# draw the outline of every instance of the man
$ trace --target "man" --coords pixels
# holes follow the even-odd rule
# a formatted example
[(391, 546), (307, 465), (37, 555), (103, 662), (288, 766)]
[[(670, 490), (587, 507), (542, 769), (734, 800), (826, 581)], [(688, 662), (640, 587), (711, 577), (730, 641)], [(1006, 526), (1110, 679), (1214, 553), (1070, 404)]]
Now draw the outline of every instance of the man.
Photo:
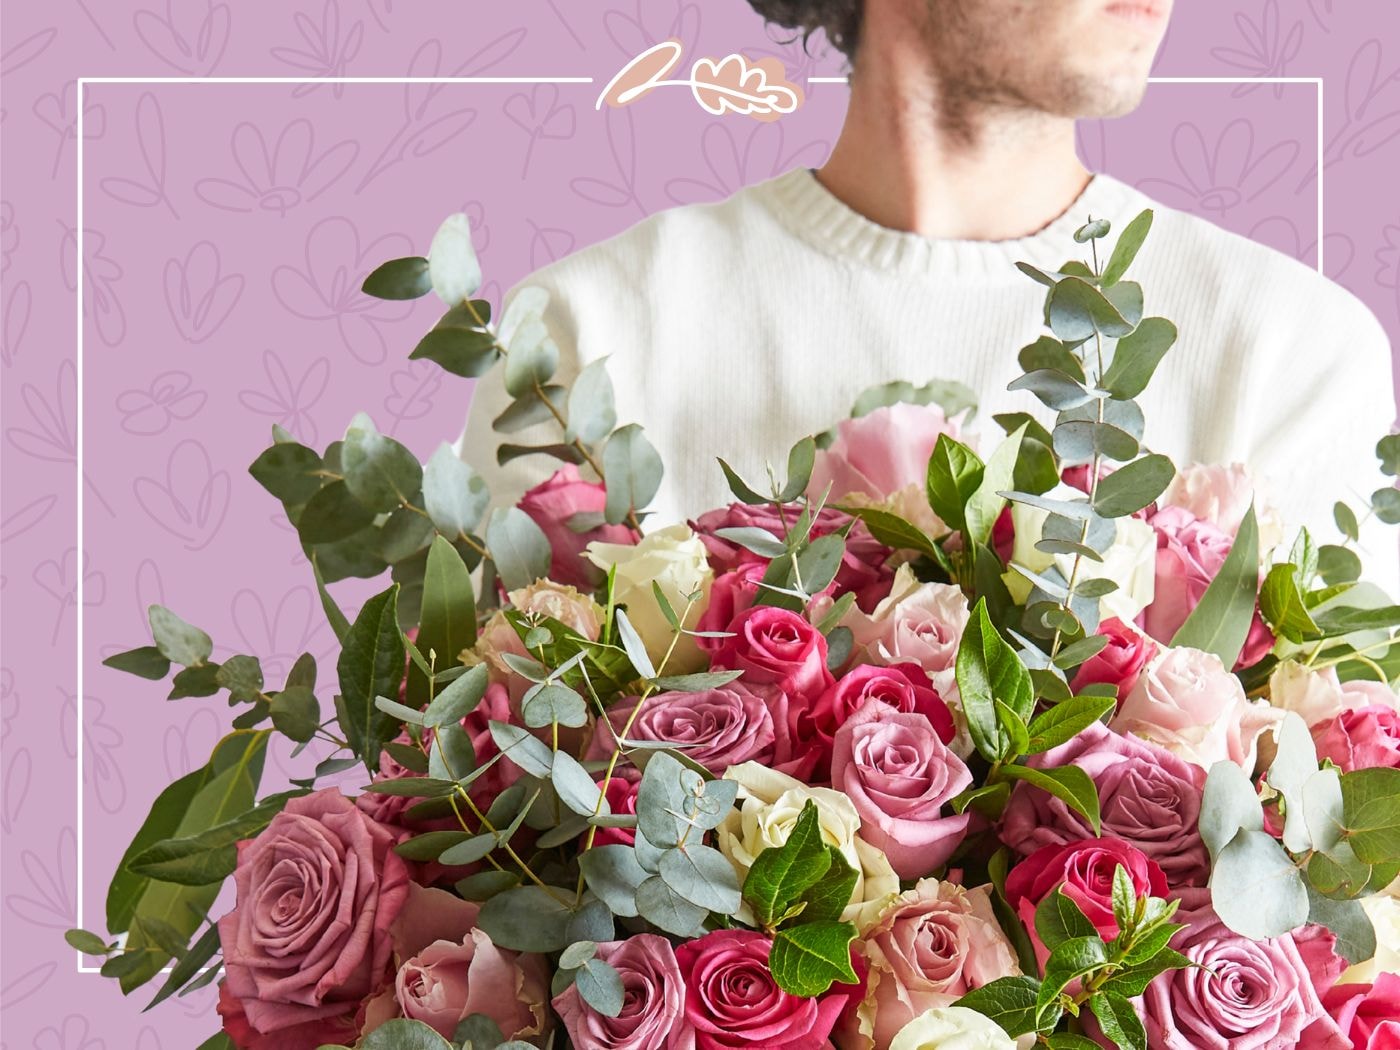
[[(1146, 443), (1177, 462), (1246, 463), (1288, 523), (1311, 525), (1326, 542), (1337, 540), (1330, 507), (1339, 498), (1364, 511), (1370, 493), (1384, 482), (1372, 450), (1395, 416), (1389, 347), (1379, 323), (1354, 297), (1303, 265), (1197, 218), (1162, 207), (1121, 182), (1085, 171), (1075, 153), (1074, 120), (1127, 114), (1140, 101), (1172, 0), (749, 0), (767, 19), (807, 34), (821, 28), (851, 61), (849, 113), (829, 160), (818, 170), (797, 169), (717, 202), (662, 211), (614, 238), (546, 267), (522, 283), (550, 291), (549, 326), (562, 350), (566, 380), (583, 364), (607, 354), (621, 422), (641, 422), (666, 462), (668, 477), (653, 507), (664, 524), (729, 501), (715, 457), (722, 455), (753, 481), (797, 439), (844, 417), (859, 390), (889, 380), (961, 379), (980, 395), (984, 452), (999, 436), (992, 413), (1039, 408), (1032, 397), (1004, 389), (1017, 372), (1016, 350), (1039, 334), (1042, 290), (1013, 268), (1018, 259), (1053, 269), (1077, 253), (1070, 233), (1092, 215), (1122, 227), (1145, 206), (1156, 209), (1155, 225), (1132, 273), (1145, 286), (1148, 311), (1176, 321), (1181, 335), (1142, 401), (1147, 417)], [(498, 369), (481, 381), (473, 398), (462, 451), (484, 473), (498, 504), (512, 501), (559, 465), (538, 455), (495, 469), (493, 419), (509, 404)], [(1393, 588), (1400, 575), (1394, 532), (1370, 521), (1361, 546), (1372, 576)], [(557, 428), (542, 425), (509, 438), (524, 445), (557, 442)]]

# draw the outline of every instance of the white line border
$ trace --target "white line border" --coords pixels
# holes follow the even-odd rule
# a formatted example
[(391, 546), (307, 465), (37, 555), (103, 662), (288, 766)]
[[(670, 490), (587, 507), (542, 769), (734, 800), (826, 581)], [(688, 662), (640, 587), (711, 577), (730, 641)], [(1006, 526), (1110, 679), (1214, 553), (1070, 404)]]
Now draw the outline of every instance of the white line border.
[[(77, 340), (76, 365), (76, 547), (80, 560), (84, 552), (84, 318), (83, 305), (85, 286), (84, 223), (84, 135), (85, 87), (90, 84), (221, 84), (291, 85), (296, 84), (523, 84), (527, 83), (592, 84), (594, 77), (548, 76), (442, 77), (79, 77), (76, 81), (76, 292), (75, 296)], [(85, 767), (84, 576), (80, 571), (76, 581), (76, 728), (76, 859), (75, 886), (76, 926), (84, 928), (84, 870)], [(1312, 84), (1316, 87), (1318, 148), (1317, 179), (1317, 271), (1323, 273), (1324, 209), (1324, 82), (1322, 77), (1148, 77), (1149, 84)], [(100, 974), (100, 968), (84, 965), (84, 954), (75, 951), (77, 973)], [(806, 78), (809, 83), (847, 83), (848, 77), (813, 77)]]

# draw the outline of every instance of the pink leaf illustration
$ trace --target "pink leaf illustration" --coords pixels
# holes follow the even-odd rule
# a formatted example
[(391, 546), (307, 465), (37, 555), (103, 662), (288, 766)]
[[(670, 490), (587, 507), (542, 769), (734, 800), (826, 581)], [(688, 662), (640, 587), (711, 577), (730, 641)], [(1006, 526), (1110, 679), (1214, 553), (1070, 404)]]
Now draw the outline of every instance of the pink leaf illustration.
[(781, 62), (775, 58), (764, 58), (751, 65), (741, 54), (731, 54), (717, 62), (709, 57), (696, 60), (691, 73), (693, 94), (703, 108), (714, 115), (722, 115), (728, 110), (764, 121), (773, 120), (798, 108), (802, 100), (801, 89), (795, 84), (788, 82)]
[(668, 39), (648, 48), (625, 65), (609, 82), (596, 103), (595, 108), (601, 108), (604, 104), (614, 107), (621, 107), (636, 101), (648, 93), (667, 77), (679, 62), (682, 55), (682, 45), (678, 40)]

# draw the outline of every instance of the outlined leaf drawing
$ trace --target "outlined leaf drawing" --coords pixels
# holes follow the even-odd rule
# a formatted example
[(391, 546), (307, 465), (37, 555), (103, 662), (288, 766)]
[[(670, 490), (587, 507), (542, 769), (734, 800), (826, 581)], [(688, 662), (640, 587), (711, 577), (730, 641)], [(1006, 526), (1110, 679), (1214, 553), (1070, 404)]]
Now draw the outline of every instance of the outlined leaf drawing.
[(595, 106), (623, 107), (640, 99), (660, 85), (681, 60), (683, 48), (679, 40), (669, 39), (649, 47), (626, 64), (606, 85)]
[(163, 113), (154, 93), (146, 92), (138, 100), (135, 116), (136, 141), (146, 172), (147, 180), (113, 176), (101, 178), (99, 187), (111, 197), (120, 202), (140, 207), (155, 207), (163, 203), (175, 219), (181, 218), (169, 197), (166, 182), (167, 151)]
[(796, 84), (788, 82), (781, 62), (775, 58), (765, 58), (751, 64), (740, 54), (731, 54), (717, 62), (710, 58), (700, 58), (692, 68), (692, 91), (697, 101), (707, 112), (718, 116), (730, 111), (764, 121), (769, 121), (796, 110), (802, 103), (802, 91)]

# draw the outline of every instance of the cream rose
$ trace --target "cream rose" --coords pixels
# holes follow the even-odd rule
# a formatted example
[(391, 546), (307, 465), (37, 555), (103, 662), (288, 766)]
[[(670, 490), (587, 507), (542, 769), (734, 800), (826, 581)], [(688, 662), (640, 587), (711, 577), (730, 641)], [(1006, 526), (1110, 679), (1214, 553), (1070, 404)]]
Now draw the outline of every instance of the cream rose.
[(589, 595), (579, 591), (575, 587), (557, 583), (547, 579), (541, 579), (528, 586), (509, 592), (508, 598), (512, 607), (525, 614), (552, 618), (591, 640), (597, 640), (606, 611)]
[(1216, 655), (1187, 647), (1166, 648), (1146, 667), (1109, 726), (1120, 734), (1132, 734), (1154, 742), (1186, 760), (1207, 770), (1216, 762), (1228, 758), (1251, 775), (1256, 765), (1260, 735), (1276, 726), (1283, 715), (1263, 701), (1248, 701), (1238, 678), (1227, 670)]
[[(616, 566), (615, 601), (627, 606), (627, 616), (639, 634), (652, 660), (659, 665), (671, 644), (672, 629), (653, 593), (653, 581), (657, 584), (678, 617), (687, 610), (687, 595), (700, 591), (700, 597), (685, 616), (684, 626), (693, 630), (706, 609), (713, 577), (704, 543), (683, 523), (649, 533), (636, 545), (593, 542), (585, 550), (586, 559), (605, 571)], [(707, 665), (707, 657), (691, 636), (682, 635), (664, 669), (666, 675), (697, 671)]]
[[(724, 777), (739, 782), (738, 805), (716, 829), (716, 846), (736, 868), (741, 885), (756, 857), (765, 849), (785, 844), (807, 800), (816, 804), (823, 840), (838, 849), (858, 874), (851, 902), (841, 917), (863, 929), (873, 922), (890, 898), (899, 892), (899, 879), (882, 853), (859, 837), (860, 819), (853, 804), (843, 793), (830, 789), (809, 787), (798, 780), (754, 762), (746, 762), (726, 770)], [(739, 912), (740, 921), (752, 922), (752, 916)]]
[(928, 1010), (911, 1021), (899, 1031), (889, 1045), (889, 1050), (1016, 1050), (1017, 1044), (1000, 1026), (982, 1014), (967, 1008), (949, 1006)]
[(1358, 680), (1341, 683), (1334, 669), (1312, 670), (1292, 659), (1279, 664), (1272, 673), (1269, 682), (1269, 697), (1273, 707), (1297, 713), (1310, 728), (1345, 711), (1378, 704), (1400, 709), (1400, 700), (1389, 686), (1382, 682)]
[(1386, 893), (1381, 893), (1362, 900), (1362, 906), (1371, 921), (1376, 933), (1377, 949), (1373, 958), (1361, 962), (1346, 970), (1338, 980), (1338, 984), (1373, 983), (1381, 973), (1400, 974), (1400, 901)]
[[(1115, 538), (1101, 562), (1081, 557), (1077, 580), (1110, 579), (1119, 587), (1099, 600), (1100, 619), (1117, 618), (1125, 623), (1133, 621), (1154, 598), (1157, 537), (1151, 526), (1134, 517), (1117, 518)], [(1042, 573), (1054, 565), (1067, 580), (1073, 569), (1074, 556), (1067, 554), (1052, 555), (1036, 549), (1035, 544), (1041, 539), (1048, 512), (1014, 501), (1011, 506), (1015, 535), (1011, 561), (1033, 572)], [(1002, 577), (1016, 603), (1025, 603), (1032, 589), (1031, 581), (1016, 571), (1009, 571)], [(1069, 486), (1062, 485), (1046, 494), (1047, 498), (1070, 500), (1083, 497), (1083, 493)]]

